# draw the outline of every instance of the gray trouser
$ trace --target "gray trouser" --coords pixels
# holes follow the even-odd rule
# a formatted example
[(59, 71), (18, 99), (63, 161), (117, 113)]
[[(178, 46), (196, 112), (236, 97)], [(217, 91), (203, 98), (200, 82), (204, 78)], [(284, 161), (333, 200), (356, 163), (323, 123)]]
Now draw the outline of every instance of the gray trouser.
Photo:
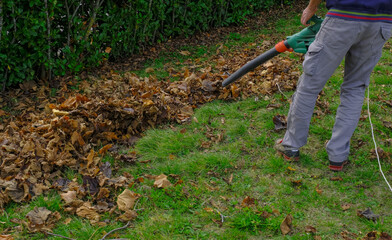
[(350, 139), (358, 123), (360, 116), (365, 94), (366, 88), (369, 84), (370, 75), (373, 69), (381, 57), (383, 44), (391, 37), (392, 23), (351, 21), (337, 18), (327, 17), (324, 21), (320, 30), (316, 37), (315, 41), (310, 46), (303, 63), (303, 73), (299, 80), (296, 92), (293, 96), (293, 100), (289, 110), (288, 119), (287, 130), (283, 140), (282, 145), (289, 149), (297, 149), (305, 145), (307, 141), (310, 122), (318, 95), (326, 83), (345, 57), (345, 64), (344, 79), (341, 87), (340, 98), (341, 102), (338, 108), (331, 138), (326, 147), (330, 162), (343, 162), (348, 158), (350, 145)]

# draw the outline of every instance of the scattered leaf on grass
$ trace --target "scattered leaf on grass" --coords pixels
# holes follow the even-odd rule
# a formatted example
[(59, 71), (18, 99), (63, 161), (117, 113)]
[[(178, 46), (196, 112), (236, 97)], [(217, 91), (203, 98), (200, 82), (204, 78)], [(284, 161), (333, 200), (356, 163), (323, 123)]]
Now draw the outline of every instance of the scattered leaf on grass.
[(315, 234), (317, 232), (316, 228), (312, 227), (314, 226), (309, 226), (309, 225), (305, 227), (305, 232), (307, 233), (311, 233)]
[(333, 181), (342, 181), (343, 179), (343, 178), (339, 176), (337, 177), (331, 177), (330, 180)]
[(138, 215), (136, 211), (132, 210), (128, 210), (117, 218), (117, 220), (119, 220), (123, 222), (128, 222), (133, 220), (137, 218)]
[(384, 121), (383, 122), (384, 126), (388, 128), (392, 129), (392, 122)]
[(379, 240), (392, 240), (392, 237), (387, 233), (382, 232), (380, 235), (380, 236)]
[(242, 207), (246, 207), (251, 206), (255, 204), (255, 199), (248, 196), (246, 196), (243, 200), (241, 204)]
[(14, 240), (13, 236), (9, 235), (0, 235), (0, 240)]
[[(390, 159), (391, 157), (390, 158), (390, 153), (385, 151), (382, 148), (378, 147), (377, 150), (378, 155), (380, 159)], [(370, 158), (373, 159), (377, 159), (377, 155), (375, 149), (371, 149), (371, 154)]]
[(133, 208), (135, 204), (137, 199), (140, 198), (140, 195), (129, 190), (130, 189), (126, 189), (118, 196), (117, 201), (117, 205), (120, 210), (124, 211), (133, 210)]
[(145, 71), (147, 73), (151, 73), (155, 71), (153, 68), (149, 67), (150, 68), (146, 68)]
[(289, 234), (292, 230), (292, 219), (293, 219), (291, 215), (289, 213), (282, 222), (280, 226), (281, 231), (283, 235), (285, 235)]
[(286, 116), (282, 115), (277, 115), (273, 117), (273, 122), (275, 126), (275, 130), (278, 131), (284, 129), (288, 128), (287, 127), (287, 121)]
[(340, 234), (344, 240), (354, 240), (358, 238), (358, 235), (354, 233), (349, 232), (345, 230), (346, 231), (341, 232)]
[(289, 166), (287, 169), (288, 169), (288, 170), (293, 172), (297, 170)]
[(371, 209), (369, 208), (363, 211), (359, 210), (357, 210), (357, 214), (360, 218), (361, 217), (365, 218), (369, 220), (376, 221), (380, 216), (373, 213)]
[(109, 54), (111, 52), (112, 48), (108, 47), (106, 47), (105, 52), (105, 53)]
[(170, 181), (168, 180), (166, 175), (162, 174), (160, 175), (155, 178), (154, 187), (161, 188), (166, 188), (171, 186), (172, 185)]
[(209, 207), (205, 207), (204, 209), (205, 211), (210, 213), (215, 211), (213, 209)]
[(318, 194), (322, 194), (323, 190), (320, 189), (319, 185), (318, 183), (315, 189)]
[(188, 56), (192, 54), (188, 51), (186, 50), (183, 51), (180, 51), (180, 54), (184, 56)]
[(68, 225), (72, 220), (72, 218), (68, 218), (66, 219), (65, 219), (63, 223), (64, 225)]
[(348, 203), (343, 203), (341, 206), (342, 210), (345, 211), (351, 208), (352, 205)]
[(294, 187), (298, 187), (302, 186), (303, 182), (302, 184), (302, 180), (290, 180), (290, 181)]
[(367, 233), (365, 237), (361, 239), (364, 240), (376, 240), (377, 238), (377, 233), (376, 231), (372, 231), (372, 232)]

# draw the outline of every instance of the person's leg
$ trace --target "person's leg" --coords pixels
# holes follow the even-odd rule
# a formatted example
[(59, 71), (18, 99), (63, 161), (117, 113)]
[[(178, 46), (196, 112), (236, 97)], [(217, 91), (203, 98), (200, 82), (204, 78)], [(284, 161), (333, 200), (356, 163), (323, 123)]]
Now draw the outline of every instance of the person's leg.
[[(349, 154), (350, 140), (359, 120), (364, 99), (366, 87), (369, 85), (370, 74), (381, 56), (383, 46), (386, 40), (382, 32), (381, 26), (385, 27), (383, 23), (375, 23), (361, 22), (360, 26), (361, 34), (358, 39), (359, 41), (352, 46), (346, 55), (345, 62), (345, 70), (344, 81), (341, 87), (340, 104), (337, 111), (336, 118), (331, 139), (328, 143), (326, 148), (331, 162), (331, 166), (341, 166), (343, 162), (347, 160)], [(391, 28), (391, 24), (385, 26)]]
[(299, 81), (296, 92), (293, 96), (293, 100), (289, 111), (287, 129), (283, 140), (281, 144), (287, 149), (293, 150), (301, 147), (306, 144), (307, 140), (310, 121), (312, 116), (316, 100), (319, 93), (323, 88), (325, 84), (334, 72), (357, 37), (359, 30), (352, 26), (357, 22), (351, 22), (335, 18), (331, 18), (327, 17), (324, 22), (315, 40), (311, 45), (305, 57), (303, 68), (304, 72)]

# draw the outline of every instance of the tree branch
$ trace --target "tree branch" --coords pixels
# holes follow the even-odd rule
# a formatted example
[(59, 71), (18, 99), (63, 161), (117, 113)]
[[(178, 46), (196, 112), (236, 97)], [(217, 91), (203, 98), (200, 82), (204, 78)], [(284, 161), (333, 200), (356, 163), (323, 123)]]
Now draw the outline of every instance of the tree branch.
[(2, 35), (3, 20), (2, 8), (3, 6), (3, 2), (0, 0), (0, 41), (1, 43)]
[(106, 239), (106, 237), (113, 233), (113, 232), (124, 229), (128, 227), (130, 225), (131, 221), (128, 221), (128, 222), (125, 226), (114, 229), (110, 231), (101, 238), (100, 240), (102, 240)]
[(95, 6), (93, 10), (92, 15), (90, 19), (84, 39), (86, 42), (88, 38), (92, 31), (92, 28), (96, 20), (96, 17), (99, 9), (104, 1), (105, 0), (96, 0), (95, 2)]
[(48, 1), (46, 0), (44, 0), (45, 4), (46, 12), (47, 30), (47, 38), (48, 50), (47, 55), (49, 67), (48, 72), (48, 80), (50, 84), (52, 79), (51, 76), (51, 35), (50, 37), (51, 31), (51, 27), (49, 13)]

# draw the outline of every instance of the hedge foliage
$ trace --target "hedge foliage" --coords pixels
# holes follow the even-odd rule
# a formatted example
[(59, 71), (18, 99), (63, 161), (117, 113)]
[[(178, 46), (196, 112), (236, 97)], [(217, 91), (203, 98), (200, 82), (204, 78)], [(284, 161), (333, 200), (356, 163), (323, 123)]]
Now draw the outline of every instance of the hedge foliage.
[(250, 15), (254, 14), (259, 10), (268, 8), (275, 4), (285, 4), (294, 0), (60, 0), (0, 0), (0, 78), (4, 87), (37, 78), (45, 78), (50, 80), (51, 76), (62, 75), (68, 72), (77, 73), (84, 69), (100, 65), (106, 59), (114, 60), (130, 56), (144, 46), (164, 41), (178, 35), (188, 36), (193, 34), (197, 31), (205, 31), (211, 27), (224, 26), (231, 24), (240, 24)]

